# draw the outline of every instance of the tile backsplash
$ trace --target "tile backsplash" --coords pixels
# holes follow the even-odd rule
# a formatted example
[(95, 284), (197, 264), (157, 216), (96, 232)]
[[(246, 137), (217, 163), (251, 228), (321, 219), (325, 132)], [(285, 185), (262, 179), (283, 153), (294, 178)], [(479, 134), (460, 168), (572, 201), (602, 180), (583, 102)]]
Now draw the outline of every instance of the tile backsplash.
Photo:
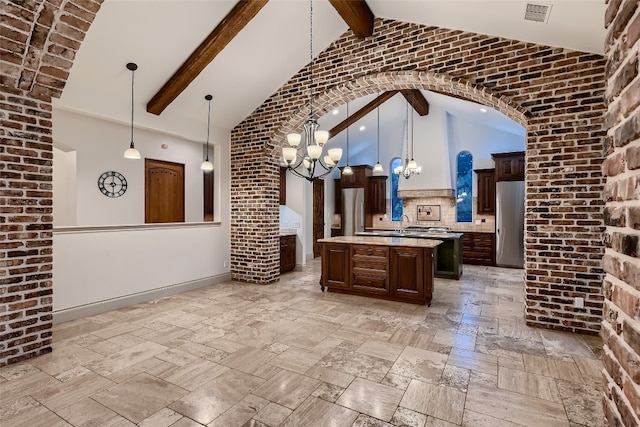
[[(455, 199), (451, 197), (428, 197), (426, 198), (405, 198), (403, 211), (409, 217), (409, 222), (403, 225), (408, 226), (435, 227), (439, 226), (448, 227), (454, 231), (495, 232), (495, 215), (479, 215), (476, 213), (477, 203), (475, 196), (473, 202), (473, 221), (468, 223), (456, 222), (456, 214)], [(373, 228), (388, 229), (397, 229), (401, 224), (397, 221), (392, 221), (389, 212), (391, 212), (389, 198), (387, 201), (387, 215), (373, 215)], [(440, 206), (440, 221), (418, 221), (417, 210), (419, 205), (435, 205)]]

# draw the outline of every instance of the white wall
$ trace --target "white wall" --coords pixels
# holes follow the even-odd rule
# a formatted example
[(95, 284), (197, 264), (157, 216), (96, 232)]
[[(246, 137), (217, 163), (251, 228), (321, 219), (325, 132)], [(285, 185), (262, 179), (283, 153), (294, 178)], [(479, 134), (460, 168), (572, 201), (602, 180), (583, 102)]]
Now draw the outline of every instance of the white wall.
[[(436, 106), (431, 105), (428, 115), (421, 117), (415, 113), (413, 130), (414, 146), (414, 158), (422, 170), (421, 174), (413, 176), (409, 179), (400, 179), (399, 184), (399, 190), (444, 189), (449, 189), (453, 188), (449, 166), (449, 147), (445, 134), (445, 112)], [(406, 156), (406, 142), (401, 156), (403, 163)], [(392, 159), (388, 158), (387, 164)], [(411, 135), (411, 127), (408, 134)], [(411, 151), (411, 144), (409, 150)]]
[(223, 238), (229, 226), (203, 224), (195, 226), (160, 227), (147, 229), (122, 229), (87, 231), (81, 230), (75, 231), (55, 230), (53, 239), (54, 263), (53, 275), (54, 281), (54, 312), (100, 303), (162, 288), (214, 277), (228, 273), (229, 267), (224, 267), (224, 262), (229, 260), (229, 243)]
[[(198, 283), (212, 283), (228, 277), (230, 253), (230, 172), (229, 133), (213, 129), (215, 188), (215, 223), (138, 225), (144, 223), (144, 160), (124, 160), (123, 153), (130, 141), (129, 128), (125, 125), (54, 108), (53, 142), (75, 150), (77, 161), (77, 227), (54, 227), (53, 245), (54, 251), (54, 313), (63, 310), (79, 310), (89, 306), (98, 306), (106, 301), (128, 300), (141, 293), (156, 294), (166, 287), (178, 287)], [(186, 221), (202, 222), (203, 206), (202, 172), (199, 168), (203, 151), (202, 143), (189, 141), (180, 137), (145, 129), (136, 129), (136, 145), (143, 157), (185, 163)], [(98, 175), (107, 170), (120, 171), (128, 180), (128, 191), (121, 197), (113, 200), (102, 195), (97, 186)], [(68, 162), (55, 163), (62, 157), (54, 157), (54, 200), (63, 200), (57, 192), (65, 186), (56, 179), (65, 177), (59, 171), (70, 166)], [(62, 207), (58, 206), (54, 208), (54, 218)], [(160, 144), (167, 144), (168, 148), (163, 151)]]
[[(77, 185), (77, 219), (75, 225), (107, 225), (144, 224), (144, 158), (175, 162), (185, 164), (185, 222), (201, 222), (203, 218), (203, 180), (200, 165), (203, 160), (203, 150), (202, 143), (192, 141), (176, 136), (145, 129), (135, 129), (135, 143), (143, 158), (139, 160), (124, 159), (123, 154), (130, 141), (130, 129), (128, 125), (117, 123), (83, 115), (60, 109), (54, 109), (53, 131), (54, 141), (75, 150), (77, 157), (76, 169)], [(118, 198), (106, 198), (98, 189), (97, 182), (99, 175), (108, 170), (118, 171), (126, 177), (128, 185), (126, 193)], [(219, 183), (222, 164), (219, 159), (226, 153), (219, 141), (223, 141), (228, 146), (228, 136), (217, 134), (214, 128), (213, 146), (215, 151), (220, 151), (221, 156), (215, 155), (213, 161), (215, 168), (215, 181)], [(54, 174), (56, 168), (60, 169), (60, 165), (54, 165)], [(162, 144), (166, 144), (167, 148), (163, 149)], [(54, 193), (54, 200), (59, 195)]]
[[(473, 169), (494, 168), (494, 162), (490, 155), (494, 153), (520, 151), (524, 151), (525, 143), (525, 138), (524, 134), (520, 135), (485, 126), (481, 124), (467, 120), (462, 119), (456, 116), (446, 113), (446, 119), (447, 133), (449, 140), (451, 176), (452, 182), (455, 182), (456, 170), (456, 156), (461, 151), (470, 151), (473, 157)], [(474, 175), (473, 195), (477, 195), (477, 176)]]
[(75, 225), (77, 222), (77, 200), (76, 167), (76, 151), (63, 147), (60, 149), (54, 146), (53, 151), (53, 191), (54, 195), (53, 200), (53, 212), (54, 226), (64, 226)]

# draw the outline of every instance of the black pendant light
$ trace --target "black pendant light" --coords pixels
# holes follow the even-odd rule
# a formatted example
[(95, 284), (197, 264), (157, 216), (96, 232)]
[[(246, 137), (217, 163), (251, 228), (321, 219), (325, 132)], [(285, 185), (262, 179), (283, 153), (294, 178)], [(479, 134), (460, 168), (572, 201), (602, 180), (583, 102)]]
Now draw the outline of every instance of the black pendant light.
[(139, 151), (135, 148), (134, 141), (134, 73), (138, 68), (135, 63), (128, 63), (126, 66), (127, 69), (131, 71), (131, 134), (131, 138), (130, 147), (124, 152), (124, 157), (128, 159), (140, 159), (141, 155)]
[(209, 160), (209, 144), (210, 132), (211, 110), (211, 105), (212, 95), (206, 95), (204, 99), (208, 101), (208, 114), (206, 148), (206, 156), (205, 160), (201, 165), (201, 169), (206, 172), (211, 172), (214, 168), (213, 164)]

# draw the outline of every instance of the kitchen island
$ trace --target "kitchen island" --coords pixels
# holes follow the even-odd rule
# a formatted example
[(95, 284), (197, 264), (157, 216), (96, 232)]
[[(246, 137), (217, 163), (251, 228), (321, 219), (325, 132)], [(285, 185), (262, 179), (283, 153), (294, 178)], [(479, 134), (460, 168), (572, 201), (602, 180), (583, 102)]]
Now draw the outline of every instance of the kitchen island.
[(318, 240), (322, 245), (322, 272), (320, 283), (322, 291), (326, 288), (330, 291), (366, 296), (411, 303), (430, 305), (432, 296), (434, 269), (434, 249), (442, 242), (437, 240), (398, 237), (360, 236), (340, 236)]

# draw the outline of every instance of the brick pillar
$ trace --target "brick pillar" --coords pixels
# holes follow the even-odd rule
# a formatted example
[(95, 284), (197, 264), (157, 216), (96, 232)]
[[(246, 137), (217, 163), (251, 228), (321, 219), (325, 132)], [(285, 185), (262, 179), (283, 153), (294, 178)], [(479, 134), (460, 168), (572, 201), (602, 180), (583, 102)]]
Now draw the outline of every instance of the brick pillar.
[(640, 426), (640, 214), (640, 77), (639, 73), (640, 33), (640, 9), (637, 0), (609, 0), (605, 21), (608, 32), (606, 40), (607, 70), (606, 100), (608, 104), (606, 123), (608, 130), (607, 143), (605, 147), (606, 159), (603, 165), (603, 171), (606, 177), (605, 194), (605, 216), (606, 226), (604, 266), (606, 274), (603, 285), (605, 298), (605, 310), (601, 333), (604, 341), (603, 358), (604, 407), (606, 419), (610, 426)]
[(53, 294), (52, 269), (52, 203), (52, 98), (60, 97), (77, 51), (103, 0), (25, 0), (3, 2), (0, 29), (2, 35), (0, 69), (0, 366), (51, 351)]

